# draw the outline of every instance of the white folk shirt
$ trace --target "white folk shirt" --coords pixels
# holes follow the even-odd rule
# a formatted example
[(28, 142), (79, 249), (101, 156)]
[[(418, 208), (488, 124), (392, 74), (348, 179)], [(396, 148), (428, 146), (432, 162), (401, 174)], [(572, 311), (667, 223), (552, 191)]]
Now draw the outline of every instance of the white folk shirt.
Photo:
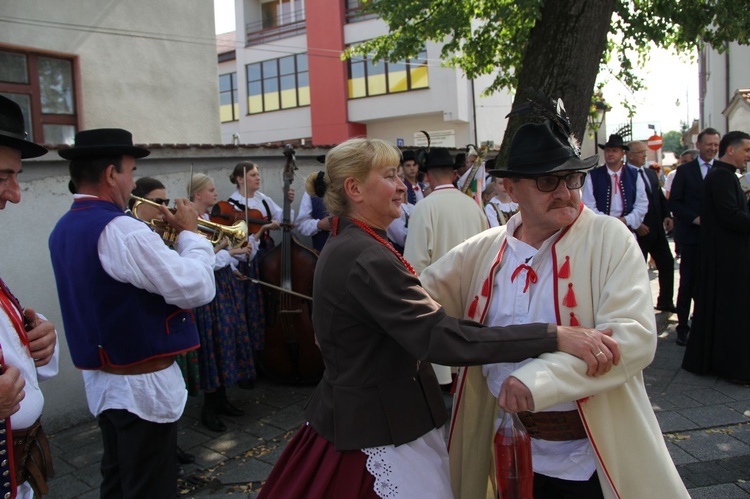
[(502, 202), (494, 195), (485, 206), (485, 210), (489, 223), (490, 227), (497, 227), (501, 225), (499, 219), (498, 212), (505, 214), (518, 212), (518, 204), (514, 202)]
[(312, 211), (313, 209), (311, 197), (307, 192), (304, 192), (299, 208), (299, 213), (295, 222), (295, 228), (304, 236), (312, 236), (320, 232), (320, 230), (317, 225), (320, 220), (312, 218)]
[[(196, 233), (183, 231), (178, 235), (177, 252), (170, 249), (162, 242), (161, 238), (144, 223), (130, 216), (120, 216), (115, 218), (105, 227), (98, 241), (98, 254), (104, 271), (114, 279), (163, 296), (166, 302), (185, 309), (193, 308), (210, 302), (216, 294), (213, 267), (215, 259), (213, 248), (206, 238)], [(187, 392), (182, 374), (176, 362), (168, 368), (152, 373), (136, 375), (117, 375), (99, 371), (82, 370), (89, 409), (95, 417), (107, 409), (124, 409), (145, 420), (157, 423), (170, 423), (178, 420), (182, 414), (187, 398)], [(92, 196), (74, 195), (79, 198)]]
[[(636, 193), (632, 211), (628, 214), (623, 216), (628, 227), (632, 230), (638, 229), (642, 223), (648, 210), (649, 203), (644, 182), (639, 174), (637, 174)], [(593, 184), (590, 175), (584, 185), (582, 199), (584, 204), (593, 211), (598, 214), (607, 214), (598, 210), (593, 192)], [(610, 216), (621, 217), (624, 209), (622, 196), (614, 193), (613, 188), (610, 203)], [(614, 182), (613, 178), (616, 173), (619, 179), (623, 172), (625, 165), (619, 171), (614, 172), (607, 167), (607, 172), (610, 178), (610, 186)]]
[[(255, 192), (253, 197), (246, 198), (239, 193), (239, 191), (236, 191), (228, 198), (247, 206), (248, 210), (255, 209), (261, 212), (264, 218), (268, 217), (268, 212), (262, 201), (266, 201), (270, 210), (271, 220), (283, 221), (283, 209), (268, 196), (260, 192)], [(293, 209), (290, 209), (290, 220), (295, 220), (295, 213)]]
[[(521, 223), (520, 215), (512, 218), (507, 225), (507, 242), (500, 268), (495, 277), (492, 298), (485, 323), (490, 326), (505, 326), (538, 322), (556, 323), (554, 290), (555, 286), (550, 248), (558, 236), (559, 232), (547, 239), (538, 250), (512, 236)], [(568, 441), (549, 441), (531, 438), (533, 470), (543, 475), (567, 480), (583, 481), (590, 478), (596, 469), (593, 450), (588, 439)], [(483, 370), (490, 392), (497, 398), (504, 380), (518, 368), (532, 360), (528, 359), (519, 363), (501, 363), (484, 365)], [(547, 411), (566, 411), (577, 410), (576, 402), (567, 402), (551, 407)], [(527, 279), (530, 273), (535, 273), (537, 277), (536, 284)], [(501, 410), (495, 425), (496, 429), (503, 415)], [(530, 271), (521, 265), (532, 267)], [(512, 275), (520, 268), (517, 275)]]
[[(17, 430), (28, 428), (41, 416), (44, 404), (44, 397), (38, 383), (58, 374), (59, 350), (57, 342), (50, 363), (37, 369), (27, 347), (23, 345), (10, 318), (3, 307), (0, 307), (0, 344), (5, 364), (18, 368), (25, 383), (24, 390), (25, 396), (20, 405), (20, 409), (10, 417), (11, 428)], [(28, 483), (24, 482), (17, 487), (17, 499), (33, 499), (33, 491)], [(41, 319), (46, 320), (44, 316), (38, 314)], [(16, 317), (20, 319), (20, 312)]]

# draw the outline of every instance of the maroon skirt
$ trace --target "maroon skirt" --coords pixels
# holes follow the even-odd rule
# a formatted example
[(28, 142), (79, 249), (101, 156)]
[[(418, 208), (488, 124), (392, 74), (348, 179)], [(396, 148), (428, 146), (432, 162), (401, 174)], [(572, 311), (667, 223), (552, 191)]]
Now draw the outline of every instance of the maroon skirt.
[(375, 478), (366, 470), (367, 455), (361, 451), (337, 451), (333, 445), (317, 433), (311, 426), (306, 424), (296, 433), (283, 452), (273, 469), (268, 479), (263, 485), (258, 498), (275, 498), (292, 499), (299, 498), (314, 499), (337, 498), (369, 499), (378, 497), (374, 491)]

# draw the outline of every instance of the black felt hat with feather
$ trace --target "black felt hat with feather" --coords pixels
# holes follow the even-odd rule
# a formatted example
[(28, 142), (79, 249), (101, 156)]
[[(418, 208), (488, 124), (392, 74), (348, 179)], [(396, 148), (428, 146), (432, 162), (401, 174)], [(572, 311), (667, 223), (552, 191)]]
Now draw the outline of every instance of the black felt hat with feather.
[(575, 171), (588, 170), (596, 166), (598, 159), (597, 154), (582, 160), (579, 146), (570, 129), (570, 122), (561, 99), (553, 100), (544, 94), (533, 89), (528, 89), (529, 100), (510, 112), (509, 116), (520, 114), (532, 114), (531, 118), (542, 119), (541, 123), (526, 123), (519, 128), (512, 139), (508, 160), (504, 167), (497, 165), (486, 172), (497, 177), (504, 177), (538, 175), (561, 171)]

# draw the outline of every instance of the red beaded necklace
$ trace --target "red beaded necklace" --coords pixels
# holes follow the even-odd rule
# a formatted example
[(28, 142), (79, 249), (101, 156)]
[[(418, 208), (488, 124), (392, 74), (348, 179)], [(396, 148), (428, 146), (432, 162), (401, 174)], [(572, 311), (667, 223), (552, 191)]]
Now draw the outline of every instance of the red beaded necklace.
[(418, 276), (414, 269), (409, 262), (405, 260), (401, 254), (386, 240), (381, 237), (366, 224), (354, 218), (350, 218), (350, 220), (361, 228), (367, 233), (379, 242), (391, 250), (400, 260), (411, 273), (415, 276)]

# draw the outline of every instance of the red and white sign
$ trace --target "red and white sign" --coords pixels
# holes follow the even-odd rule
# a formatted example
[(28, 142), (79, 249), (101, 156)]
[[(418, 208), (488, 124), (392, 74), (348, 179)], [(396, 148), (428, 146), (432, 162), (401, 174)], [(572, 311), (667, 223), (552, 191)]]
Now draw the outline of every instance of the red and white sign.
[(648, 148), (655, 151), (661, 148), (663, 144), (663, 140), (661, 136), (655, 134), (647, 139), (647, 144)]

